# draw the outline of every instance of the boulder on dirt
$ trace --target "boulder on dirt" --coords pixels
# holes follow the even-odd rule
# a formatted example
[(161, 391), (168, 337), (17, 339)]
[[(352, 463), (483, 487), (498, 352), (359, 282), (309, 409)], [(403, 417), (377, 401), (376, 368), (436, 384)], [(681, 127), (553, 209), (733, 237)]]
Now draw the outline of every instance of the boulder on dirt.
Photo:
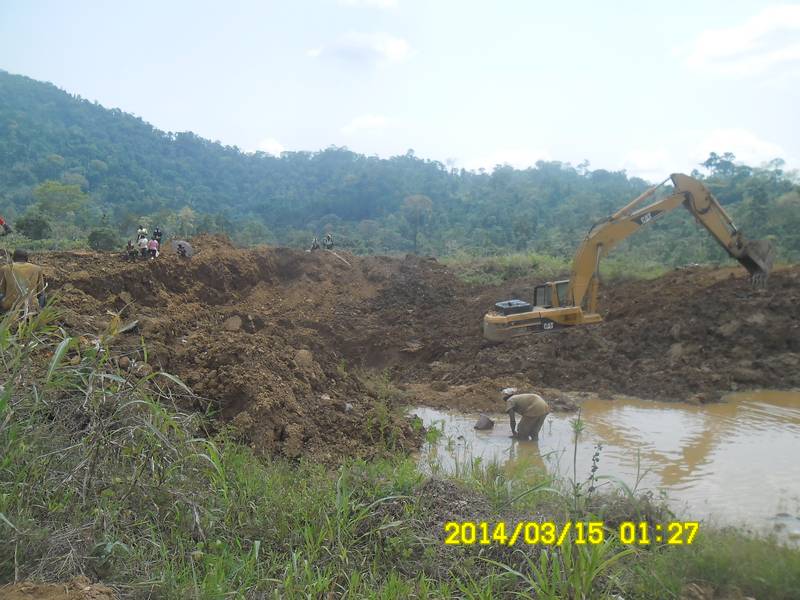
[(731, 321), (717, 328), (717, 333), (725, 338), (731, 338), (738, 330), (741, 324), (737, 321)]
[(298, 368), (305, 369), (309, 369), (313, 368), (314, 364), (314, 360), (313, 355), (309, 350), (301, 349), (296, 352), (294, 357), (294, 361)]
[(135, 370), (136, 375), (142, 377), (146, 377), (150, 375), (153, 371), (153, 367), (149, 364), (144, 362), (139, 362), (141, 363), (137, 363)]
[(241, 330), (242, 326), (242, 321), (241, 317), (237, 315), (233, 315), (225, 320), (223, 323), (223, 328), (227, 331), (235, 332)]
[(194, 249), (191, 244), (184, 240), (173, 240), (171, 243), (173, 250), (178, 254), (187, 257), (191, 257), (194, 253)]
[(474, 424), (474, 429), (479, 430), (488, 430), (494, 428), (494, 421), (487, 416), (482, 414), (478, 419), (475, 425)]
[(670, 362), (674, 364), (677, 361), (683, 356), (684, 352), (683, 344), (679, 343), (673, 343), (670, 347), (668, 352), (669, 356)]

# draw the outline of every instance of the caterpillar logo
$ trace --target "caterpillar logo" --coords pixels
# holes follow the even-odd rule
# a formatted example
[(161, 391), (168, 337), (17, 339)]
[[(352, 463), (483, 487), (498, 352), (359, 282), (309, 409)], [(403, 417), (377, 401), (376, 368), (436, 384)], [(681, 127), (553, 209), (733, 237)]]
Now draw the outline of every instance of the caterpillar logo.
[(653, 210), (649, 211), (634, 219), (637, 222), (641, 225), (645, 225), (654, 219), (658, 216), (665, 211), (659, 210)]
[(554, 321), (550, 319), (545, 318), (541, 318), (530, 324), (525, 328), (527, 331), (534, 332), (547, 332), (563, 328), (563, 325)]

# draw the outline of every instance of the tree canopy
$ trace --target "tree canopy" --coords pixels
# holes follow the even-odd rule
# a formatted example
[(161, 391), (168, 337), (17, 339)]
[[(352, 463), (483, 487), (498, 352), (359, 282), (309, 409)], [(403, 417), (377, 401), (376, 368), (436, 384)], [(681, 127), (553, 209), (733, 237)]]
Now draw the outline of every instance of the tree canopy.
[[(621, 171), (591, 170), (587, 161), (576, 166), (556, 161), (542, 161), (524, 171), (499, 164), (491, 173), (449, 168), (437, 161), (419, 158), (412, 152), (384, 159), (334, 147), (315, 152), (284, 152), (278, 157), (260, 152), (250, 153), (185, 132), (162, 132), (134, 115), (100, 106), (48, 84), (0, 71), (0, 212), (13, 223), (27, 223), (32, 234), (84, 241), (93, 229), (111, 227), (123, 238), (131, 236), (140, 220), (161, 227), (169, 236), (221, 230), (241, 243), (271, 242), (306, 247), (312, 236), (333, 230), (338, 243), (357, 252), (397, 252), (499, 254), (515, 251), (531, 251), (569, 257), (590, 226), (643, 191), (650, 183)], [(749, 238), (773, 238), (782, 260), (800, 260), (800, 188), (796, 172), (787, 172), (781, 158), (757, 167), (741, 165), (730, 152), (714, 153), (691, 174), (704, 180)], [(723, 253), (685, 211), (677, 211), (626, 242), (616, 252), (669, 265), (720, 259)]]

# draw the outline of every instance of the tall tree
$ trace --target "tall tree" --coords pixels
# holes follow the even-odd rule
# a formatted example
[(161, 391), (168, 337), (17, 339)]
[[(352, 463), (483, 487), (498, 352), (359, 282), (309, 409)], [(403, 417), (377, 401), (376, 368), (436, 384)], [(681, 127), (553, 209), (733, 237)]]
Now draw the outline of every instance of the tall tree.
[(420, 194), (415, 194), (405, 198), (403, 205), (403, 212), (406, 219), (410, 226), (413, 243), (413, 253), (418, 254), (418, 239), (420, 230), (430, 217), (433, 210), (433, 205), (432, 201), (428, 196)]
[(34, 188), (33, 195), (38, 205), (39, 210), (51, 216), (63, 215), (65, 213), (76, 213), (85, 208), (89, 202), (89, 196), (82, 191), (80, 185), (63, 183), (55, 181), (46, 181)]

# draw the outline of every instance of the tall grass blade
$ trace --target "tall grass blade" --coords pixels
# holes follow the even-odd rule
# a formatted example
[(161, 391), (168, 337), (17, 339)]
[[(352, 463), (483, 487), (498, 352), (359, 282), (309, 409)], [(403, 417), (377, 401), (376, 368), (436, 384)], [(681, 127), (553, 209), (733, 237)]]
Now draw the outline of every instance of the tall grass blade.
[(70, 337), (65, 337), (58, 345), (54, 353), (49, 365), (45, 380), (45, 384), (49, 384), (52, 380), (54, 374), (73, 342), (74, 338)]

